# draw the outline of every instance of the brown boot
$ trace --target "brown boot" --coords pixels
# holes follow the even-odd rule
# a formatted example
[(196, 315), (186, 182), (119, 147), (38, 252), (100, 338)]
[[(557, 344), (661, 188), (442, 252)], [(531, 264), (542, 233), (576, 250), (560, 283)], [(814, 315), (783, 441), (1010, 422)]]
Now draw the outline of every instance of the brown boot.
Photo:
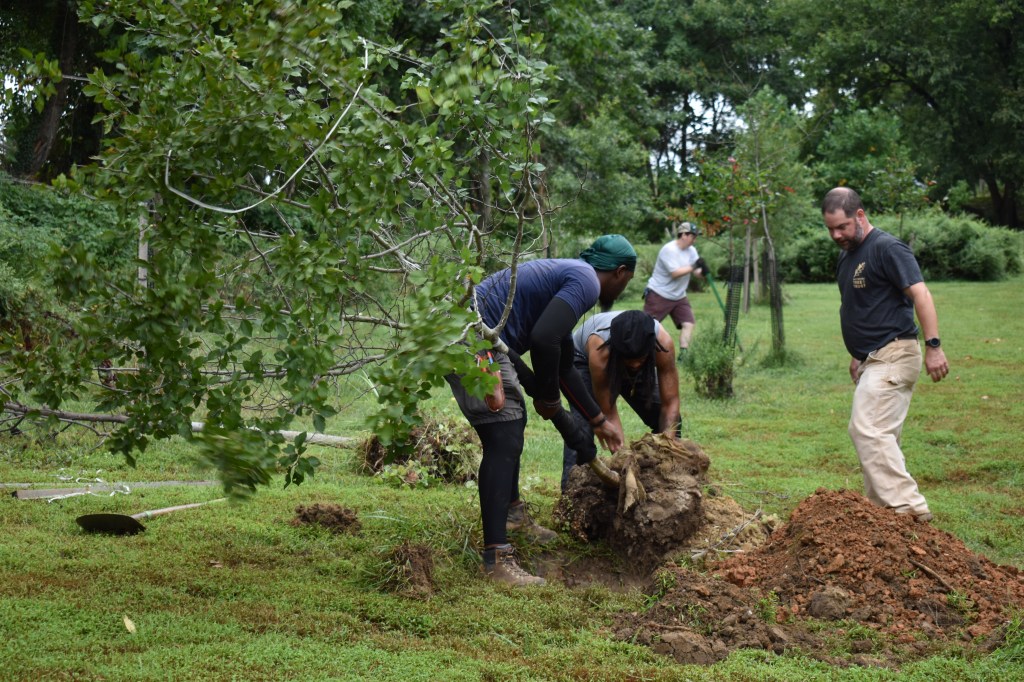
[(529, 540), (538, 544), (547, 544), (557, 539), (557, 533), (536, 523), (532, 518), (526, 504), (520, 500), (509, 507), (507, 516), (506, 527), (507, 532), (519, 532)]
[(483, 553), (483, 570), (486, 576), (495, 581), (518, 587), (523, 586), (543, 585), (547, 582), (541, 577), (531, 575), (520, 566), (513, 547), (509, 543), (489, 549), (485, 549)]

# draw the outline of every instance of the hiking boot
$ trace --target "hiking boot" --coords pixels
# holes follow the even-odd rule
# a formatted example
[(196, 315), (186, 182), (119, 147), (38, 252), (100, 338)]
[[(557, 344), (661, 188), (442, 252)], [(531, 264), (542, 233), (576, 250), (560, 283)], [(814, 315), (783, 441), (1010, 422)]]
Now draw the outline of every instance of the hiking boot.
[(507, 517), (506, 528), (507, 532), (519, 532), (529, 540), (538, 544), (547, 544), (558, 538), (557, 533), (536, 523), (530, 515), (527, 505), (520, 501), (509, 506)]
[(516, 587), (542, 585), (546, 583), (545, 579), (530, 574), (520, 566), (514, 548), (509, 543), (489, 549), (485, 549), (483, 553), (483, 570), (485, 575), (492, 580)]

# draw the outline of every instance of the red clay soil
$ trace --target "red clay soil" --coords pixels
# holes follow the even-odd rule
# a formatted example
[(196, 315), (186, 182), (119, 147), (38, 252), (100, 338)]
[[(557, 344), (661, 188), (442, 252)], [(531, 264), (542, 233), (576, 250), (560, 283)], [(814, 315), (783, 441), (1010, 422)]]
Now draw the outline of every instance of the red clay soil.
[(738, 648), (760, 648), (779, 652), (795, 648), (830, 663), (891, 666), (953, 647), (976, 647), (988, 650), (1000, 645), (1011, 610), (1024, 608), (1024, 575), (1014, 567), (999, 565), (969, 551), (961, 541), (937, 527), (874, 505), (856, 492), (819, 490), (796, 507), (789, 522), (776, 528), (763, 546), (705, 566), (707, 572), (697, 572), (670, 562), (657, 571), (650, 591), (656, 604), (644, 613), (625, 614), (614, 630), (617, 637), (644, 644), (683, 663), (714, 663)]

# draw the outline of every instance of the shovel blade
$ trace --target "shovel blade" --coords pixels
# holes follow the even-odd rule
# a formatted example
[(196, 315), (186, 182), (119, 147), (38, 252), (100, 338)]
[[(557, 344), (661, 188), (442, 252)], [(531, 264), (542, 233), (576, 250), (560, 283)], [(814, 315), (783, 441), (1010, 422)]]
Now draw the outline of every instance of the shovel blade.
[(144, 526), (136, 519), (131, 516), (112, 513), (97, 513), (80, 516), (76, 519), (79, 526), (87, 532), (111, 534), (116, 535), (133, 535), (145, 530)]

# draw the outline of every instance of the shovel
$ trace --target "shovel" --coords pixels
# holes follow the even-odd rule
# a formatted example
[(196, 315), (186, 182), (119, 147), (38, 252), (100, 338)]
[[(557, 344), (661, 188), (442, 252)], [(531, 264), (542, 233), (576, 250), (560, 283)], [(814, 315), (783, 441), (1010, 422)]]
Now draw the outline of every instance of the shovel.
[(172, 512), (199, 507), (218, 502), (224, 501), (228, 498), (220, 498), (210, 501), (176, 506), (141, 512), (134, 515), (127, 515), (112, 513), (98, 513), (79, 516), (76, 520), (79, 526), (87, 532), (95, 532), (120, 535), (133, 535), (145, 530), (145, 526), (141, 523), (139, 519), (147, 519)]

